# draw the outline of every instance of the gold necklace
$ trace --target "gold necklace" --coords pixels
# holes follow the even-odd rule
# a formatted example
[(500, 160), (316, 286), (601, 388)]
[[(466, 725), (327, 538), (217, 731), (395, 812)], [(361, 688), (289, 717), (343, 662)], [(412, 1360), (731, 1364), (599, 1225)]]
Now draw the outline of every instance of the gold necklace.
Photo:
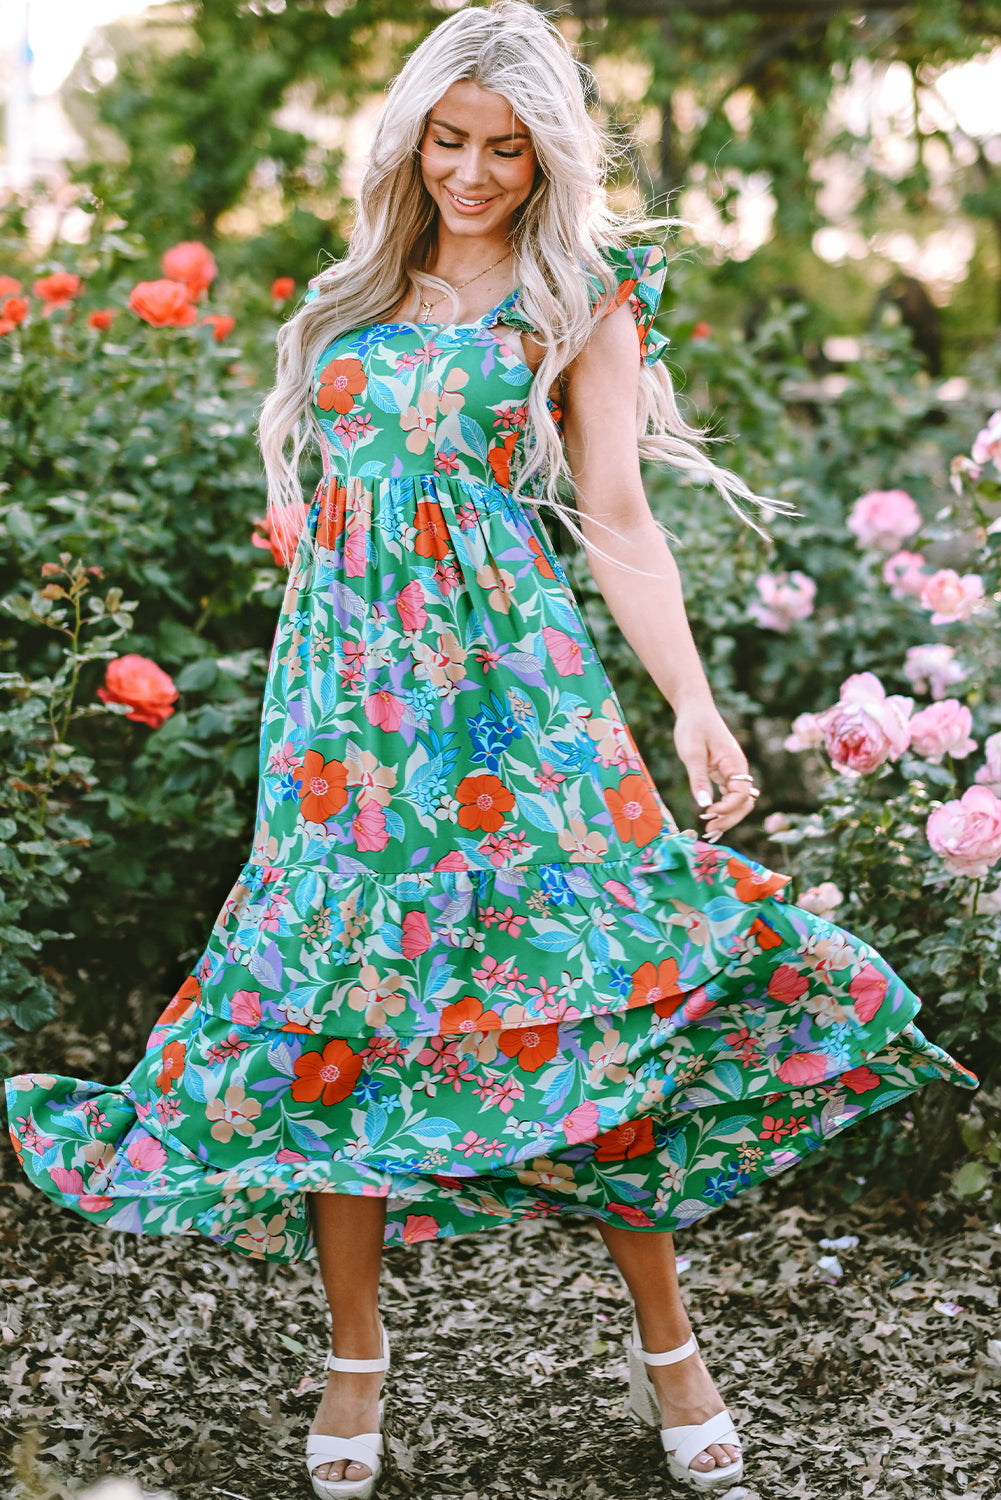
[[(453, 292), (458, 292), (484, 276), (510, 257), (514, 251), (510, 250), (493, 263), (475, 275), (450, 287)], [(443, 300), (447, 294), (443, 294), (431, 301), (427, 300), (422, 293), (419, 293), (419, 318), (424, 321), (436, 305)]]

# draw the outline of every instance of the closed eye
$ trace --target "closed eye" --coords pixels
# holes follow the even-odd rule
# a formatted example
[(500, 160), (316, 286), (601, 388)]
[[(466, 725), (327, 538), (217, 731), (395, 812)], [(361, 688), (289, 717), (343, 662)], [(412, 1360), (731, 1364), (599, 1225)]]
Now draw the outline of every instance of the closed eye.
[[(520, 150), (506, 151), (494, 147), (494, 154), (504, 159), (516, 159), (524, 153)], [(446, 141), (435, 138), (434, 145), (448, 149), (460, 149), (464, 143), (453, 141)]]

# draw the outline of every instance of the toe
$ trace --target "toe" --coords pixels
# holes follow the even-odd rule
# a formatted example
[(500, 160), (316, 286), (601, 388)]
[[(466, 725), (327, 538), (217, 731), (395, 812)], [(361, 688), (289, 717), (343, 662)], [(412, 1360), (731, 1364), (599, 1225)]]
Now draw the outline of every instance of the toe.
[(705, 1450), (691, 1460), (689, 1467), (700, 1472), (707, 1472), (716, 1467), (715, 1459), (712, 1456), (710, 1451)]
[(364, 1464), (353, 1462), (349, 1462), (346, 1467), (344, 1477), (350, 1481), (360, 1481), (370, 1476), (371, 1470)]

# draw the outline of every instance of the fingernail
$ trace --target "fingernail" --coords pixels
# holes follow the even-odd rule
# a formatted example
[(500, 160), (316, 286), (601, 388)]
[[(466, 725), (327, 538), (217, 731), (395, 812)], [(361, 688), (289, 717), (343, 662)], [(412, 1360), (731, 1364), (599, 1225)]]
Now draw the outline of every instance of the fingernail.
[(695, 792), (695, 800), (700, 807), (708, 807), (713, 801), (711, 792), (703, 788)]

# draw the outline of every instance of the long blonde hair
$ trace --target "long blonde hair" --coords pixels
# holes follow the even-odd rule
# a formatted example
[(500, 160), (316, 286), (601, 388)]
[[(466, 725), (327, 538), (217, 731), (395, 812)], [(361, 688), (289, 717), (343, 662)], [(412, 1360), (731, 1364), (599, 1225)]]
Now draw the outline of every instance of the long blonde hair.
[[(298, 466), (317, 429), (312, 411), (312, 381), (319, 356), (343, 333), (389, 319), (411, 291), (452, 290), (425, 268), (435, 246), (437, 209), (421, 178), (420, 146), (431, 110), (453, 83), (469, 80), (504, 97), (529, 131), (540, 169), (531, 193), (518, 210), (512, 232), (514, 271), (521, 309), (545, 351), (530, 390), (524, 456), (515, 477), (514, 492), (527, 503), (555, 508), (579, 538), (581, 533), (559, 497), (561, 482), (571, 478), (559, 434), (546, 400), (557, 379), (584, 346), (594, 329), (592, 277), (612, 293), (615, 279), (599, 247), (619, 247), (654, 229), (662, 235), (672, 223), (613, 212), (604, 189), (612, 156), (586, 104), (596, 92), (593, 75), (575, 59), (560, 32), (526, 0), (496, 0), (492, 5), (464, 7), (437, 26), (411, 55), (389, 89), (363, 178), (346, 257), (314, 281), (319, 294), (285, 323), (277, 336), (277, 382), (260, 409), (259, 439), (267, 477), (269, 505), (280, 511), (302, 498)], [(713, 463), (698, 444), (702, 434), (681, 417), (668, 369), (659, 362), (641, 367), (636, 428), (641, 456), (708, 479), (736, 511), (755, 526), (742, 501), (770, 510), (786, 507), (753, 494), (739, 477)]]

